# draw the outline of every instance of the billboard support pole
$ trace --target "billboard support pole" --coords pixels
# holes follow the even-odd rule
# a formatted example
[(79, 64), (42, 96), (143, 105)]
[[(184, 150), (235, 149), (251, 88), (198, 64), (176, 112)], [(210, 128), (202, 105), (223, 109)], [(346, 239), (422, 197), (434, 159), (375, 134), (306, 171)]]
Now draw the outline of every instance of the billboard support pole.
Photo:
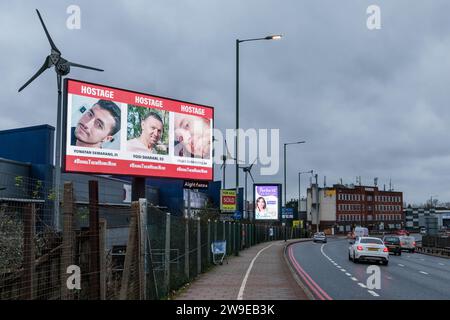
[(132, 201), (139, 201), (139, 199), (146, 198), (146, 186), (145, 188), (146, 182), (146, 178), (140, 177), (133, 177), (132, 180)]
[(54, 181), (53, 181), (55, 197), (54, 200), (54, 218), (53, 222), (56, 230), (61, 230), (59, 221), (60, 213), (60, 194), (61, 172), (61, 143), (62, 119), (61, 121), (62, 113), (62, 77), (58, 72), (57, 74), (58, 99), (57, 112), (57, 122), (56, 135), (55, 158)]

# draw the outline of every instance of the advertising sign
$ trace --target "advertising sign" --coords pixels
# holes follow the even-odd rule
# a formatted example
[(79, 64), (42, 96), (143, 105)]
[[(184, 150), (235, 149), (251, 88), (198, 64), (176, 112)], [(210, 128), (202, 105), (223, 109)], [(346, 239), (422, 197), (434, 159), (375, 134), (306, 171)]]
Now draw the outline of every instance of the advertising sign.
[(214, 109), (207, 106), (121, 89), (69, 79), (65, 79), (64, 109), (63, 168), (65, 172), (69, 172), (162, 177), (210, 181), (213, 179), (212, 138)]
[(293, 208), (289, 208), (283, 207), (282, 210), (282, 219), (293, 219), (294, 215)]
[(255, 210), (254, 214), (255, 220), (278, 220), (280, 216), (281, 210), (281, 184), (254, 184), (254, 206)]
[(208, 189), (208, 182), (204, 182), (196, 181), (185, 180), (183, 186), (184, 189), (201, 189), (203, 190)]
[(234, 190), (223, 190), (222, 188), (221, 193), (220, 210), (224, 212), (232, 212), (236, 211), (237, 207), (236, 206), (236, 191)]

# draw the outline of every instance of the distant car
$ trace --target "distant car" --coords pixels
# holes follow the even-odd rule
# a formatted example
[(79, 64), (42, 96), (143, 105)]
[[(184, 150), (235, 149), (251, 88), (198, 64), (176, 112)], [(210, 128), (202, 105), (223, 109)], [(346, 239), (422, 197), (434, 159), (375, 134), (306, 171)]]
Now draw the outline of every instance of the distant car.
[(427, 232), (426, 228), (425, 227), (421, 227), (420, 230), (420, 234), (426, 234)]
[(385, 236), (384, 238), (383, 236), (383, 241), (386, 247), (388, 248), (389, 252), (389, 253), (393, 253), (400, 256), (402, 248), (401, 247), (401, 241), (399, 236)]
[(353, 230), (354, 236), (355, 237), (368, 237), (369, 235), (368, 228), (364, 227), (355, 227), (354, 232)]
[(314, 234), (313, 238), (313, 242), (320, 242), (327, 243), (327, 238), (325, 233), (323, 232), (318, 232)]
[(400, 245), (402, 250), (404, 250), (414, 253), (416, 248), (416, 241), (414, 237), (410, 236), (400, 236)]
[(409, 232), (406, 230), (396, 230), (395, 233), (396, 235), (403, 236), (409, 236)]
[(357, 237), (356, 240), (351, 242), (348, 253), (348, 258), (355, 263), (365, 260), (366, 261), (376, 261), (380, 262), (385, 265), (388, 265), (389, 259), (389, 251), (381, 239), (372, 237)]

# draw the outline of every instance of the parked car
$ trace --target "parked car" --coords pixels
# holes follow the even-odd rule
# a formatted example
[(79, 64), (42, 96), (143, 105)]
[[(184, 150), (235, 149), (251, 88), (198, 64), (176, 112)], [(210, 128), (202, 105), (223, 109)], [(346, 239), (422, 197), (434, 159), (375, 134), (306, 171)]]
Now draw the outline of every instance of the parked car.
[(406, 230), (396, 230), (395, 233), (396, 235), (403, 236), (409, 236), (409, 232)]
[(381, 239), (372, 237), (357, 237), (355, 241), (351, 241), (348, 253), (348, 258), (355, 263), (362, 261), (377, 261), (383, 263), (384, 265), (388, 265), (389, 259), (389, 251)]
[(405, 250), (410, 252), (413, 253), (415, 252), (416, 245), (416, 241), (414, 237), (410, 236), (401, 236), (400, 239), (400, 245), (402, 250)]
[(401, 254), (401, 249), (402, 251), (400, 237), (398, 236), (385, 236), (384, 238), (383, 236), (383, 241), (386, 247), (388, 248), (389, 252), (389, 253), (393, 253), (400, 256)]
[(313, 242), (320, 242), (327, 243), (327, 237), (325, 233), (323, 232), (318, 232), (314, 234), (313, 238)]

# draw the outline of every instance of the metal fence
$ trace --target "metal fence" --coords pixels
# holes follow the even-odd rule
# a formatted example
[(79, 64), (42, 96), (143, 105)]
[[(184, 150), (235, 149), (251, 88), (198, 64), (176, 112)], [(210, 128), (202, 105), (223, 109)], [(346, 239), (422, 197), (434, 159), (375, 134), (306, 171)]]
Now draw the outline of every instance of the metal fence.
[[(108, 193), (114, 190), (98, 190), (98, 184), (91, 182), (84, 189), (87, 194), (74, 194), (73, 183), (65, 183), (61, 195), (60, 227), (56, 228), (47, 221), (53, 221), (54, 209), (54, 190), (48, 187), (52, 183), (2, 177), (5, 185), (14, 185), (15, 194), (11, 194), (11, 187), (7, 197), (0, 197), (0, 299), (66, 299), (70, 300), (101, 299), (111, 300), (120, 299), (170, 299), (172, 294), (199, 275), (213, 267), (211, 243), (217, 240), (227, 240), (226, 255), (238, 255), (240, 251), (262, 242), (284, 239), (284, 228), (267, 224), (247, 224), (231, 221), (220, 221), (220, 212), (213, 208), (198, 210), (195, 217), (185, 217), (180, 213), (167, 213), (147, 203), (145, 199), (129, 204), (107, 204), (99, 202), (99, 193)], [(286, 238), (301, 237), (300, 231), (289, 230)], [(79, 202), (76, 198), (89, 198), (89, 202)], [(273, 236), (269, 235), (269, 228), (273, 228)]]

